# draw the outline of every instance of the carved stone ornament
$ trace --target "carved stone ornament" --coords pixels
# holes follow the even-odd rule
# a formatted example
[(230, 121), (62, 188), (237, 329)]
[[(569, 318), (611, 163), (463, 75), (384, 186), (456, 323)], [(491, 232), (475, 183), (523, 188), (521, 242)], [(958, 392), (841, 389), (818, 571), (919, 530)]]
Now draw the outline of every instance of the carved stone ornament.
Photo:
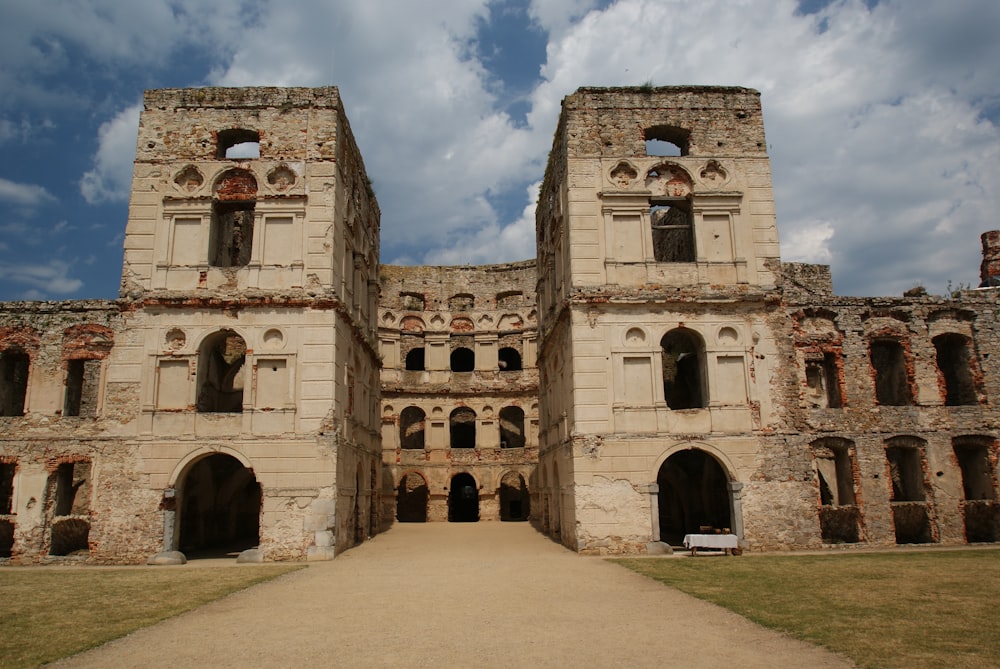
[(646, 174), (645, 185), (652, 193), (654, 197), (659, 196), (677, 198), (688, 196), (692, 190), (692, 180), (686, 171), (678, 165), (670, 163), (664, 163), (653, 168)]
[(636, 169), (626, 162), (622, 161), (615, 166), (610, 173), (610, 180), (618, 187), (623, 189), (628, 188), (637, 177), (638, 173)]
[(204, 177), (196, 167), (189, 165), (176, 174), (174, 182), (179, 189), (188, 193), (193, 193), (202, 187), (204, 181)]

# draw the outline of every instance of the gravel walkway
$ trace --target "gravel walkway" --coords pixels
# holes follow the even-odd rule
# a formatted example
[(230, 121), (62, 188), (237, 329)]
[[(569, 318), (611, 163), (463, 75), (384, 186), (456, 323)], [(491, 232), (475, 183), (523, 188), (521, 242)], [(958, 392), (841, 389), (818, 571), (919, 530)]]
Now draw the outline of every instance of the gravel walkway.
[[(354, 667), (506, 667), (629, 666), (744, 667), (851, 667), (842, 657), (759, 627), (743, 618), (597, 558), (581, 557), (539, 535), (528, 524), (494, 523), (467, 524), (396, 524), (391, 530), (327, 563), (314, 563), (302, 570), (218, 601), (51, 666), (68, 667)], [(179, 569), (200, 568), (196, 561)]]

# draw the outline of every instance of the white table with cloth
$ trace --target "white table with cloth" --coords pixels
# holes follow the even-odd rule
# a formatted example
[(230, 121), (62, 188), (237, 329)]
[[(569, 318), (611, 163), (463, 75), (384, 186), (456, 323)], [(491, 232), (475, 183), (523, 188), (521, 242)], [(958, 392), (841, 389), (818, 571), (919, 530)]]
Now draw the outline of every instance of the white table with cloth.
[(690, 549), (693, 555), (697, 555), (697, 548), (713, 548), (726, 550), (727, 555), (733, 549), (738, 548), (739, 545), (737, 536), (733, 534), (689, 534), (684, 536), (683, 543), (684, 547)]

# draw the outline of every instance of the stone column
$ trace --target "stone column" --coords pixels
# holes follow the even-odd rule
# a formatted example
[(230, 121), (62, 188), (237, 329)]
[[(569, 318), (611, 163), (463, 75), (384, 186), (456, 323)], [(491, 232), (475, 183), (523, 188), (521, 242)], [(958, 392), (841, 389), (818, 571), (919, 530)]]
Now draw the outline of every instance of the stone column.
[(657, 483), (653, 483), (648, 485), (648, 492), (650, 499), (651, 532), (650, 541), (661, 541), (658, 502), (659, 487)]
[(742, 515), (742, 503), (741, 492), (743, 487), (743, 483), (736, 481), (729, 481), (728, 486), (731, 516), (733, 525), (731, 529), (733, 533), (742, 541), (744, 538), (744, 529)]
[(163, 513), (163, 550), (164, 552), (177, 550), (175, 538), (176, 506), (176, 490), (173, 488), (168, 488), (163, 491), (163, 497), (161, 506)]

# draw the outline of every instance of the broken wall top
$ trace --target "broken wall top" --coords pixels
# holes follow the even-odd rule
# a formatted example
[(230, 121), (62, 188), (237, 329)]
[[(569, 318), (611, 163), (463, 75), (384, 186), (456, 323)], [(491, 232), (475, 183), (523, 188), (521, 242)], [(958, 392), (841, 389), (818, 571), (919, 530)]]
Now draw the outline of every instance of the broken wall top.
[(448, 309), (449, 299), (459, 295), (471, 295), (477, 309), (489, 309), (497, 307), (498, 296), (516, 293), (520, 296), (515, 302), (521, 307), (534, 307), (537, 277), (536, 266), (534, 259), (521, 262), (475, 266), (414, 266), (380, 265), (380, 281), (381, 293), (379, 304), (381, 308), (406, 308), (406, 295), (421, 295), (426, 310)]
[(582, 88), (563, 99), (560, 126), (556, 140), (557, 144), (562, 134), (569, 157), (646, 156), (645, 139), (665, 139), (647, 135), (647, 131), (654, 128), (667, 128), (681, 131), (685, 136), (686, 156), (734, 156), (765, 157), (766, 149), (760, 93), (752, 89), (740, 87), (672, 86), (668, 87), (650, 87)]
[(187, 160), (216, 160), (219, 131), (243, 129), (259, 132), (260, 158), (266, 160), (336, 160), (338, 128), (350, 136), (338, 89), (332, 86), (319, 88), (286, 88), (270, 87), (169, 89), (147, 90), (144, 96), (144, 109), (141, 115), (136, 158), (137, 162), (157, 162)]

